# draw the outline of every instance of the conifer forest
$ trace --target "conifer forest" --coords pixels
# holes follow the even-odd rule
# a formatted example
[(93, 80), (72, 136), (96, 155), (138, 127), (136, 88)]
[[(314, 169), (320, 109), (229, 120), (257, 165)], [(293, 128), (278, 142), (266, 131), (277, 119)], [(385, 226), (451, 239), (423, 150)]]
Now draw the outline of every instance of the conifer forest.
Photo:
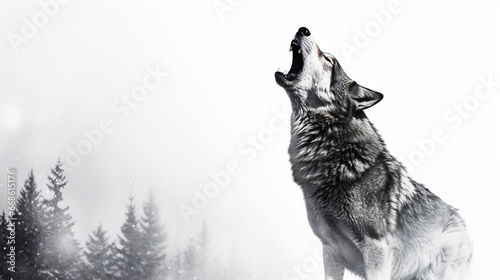
[(57, 279), (108, 280), (124, 279), (129, 280), (240, 279), (238, 275), (231, 275), (231, 269), (215, 262), (209, 255), (209, 232), (205, 223), (197, 234), (189, 237), (189, 241), (182, 249), (170, 250), (167, 232), (164, 226), (160, 223), (158, 207), (151, 192), (140, 210), (132, 196), (124, 203), (123, 220), (120, 234), (114, 238), (107, 233), (104, 225), (100, 225), (88, 235), (87, 240), (76, 240), (74, 233), (74, 221), (68, 207), (61, 207), (61, 203), (64, 199), (64, 191), (67, 184), (62, 163), (58, 162), (51, 170), (48, 176), (48, 194), (43, 196), (31, 169), (15, 201), (16, 207), (3, 212), (0, 217), (1, 263), (0, 279), (47, 280)]

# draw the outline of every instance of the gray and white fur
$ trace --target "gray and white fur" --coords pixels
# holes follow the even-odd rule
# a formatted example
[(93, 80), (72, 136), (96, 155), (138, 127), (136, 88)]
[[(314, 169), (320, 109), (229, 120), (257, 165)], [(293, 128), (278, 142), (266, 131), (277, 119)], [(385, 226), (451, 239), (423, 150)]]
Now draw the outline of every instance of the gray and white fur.
[(466, 231), (466, 225), (457, 210), (444, 202), (425, 187), (410, 178), (402, 165), (387, 150), (383, 140), (363, 111), (382, 100), (382, 94), (359, 85), (345, 74), (335, 57), (320, 50), (307, 28), (301, 27), (293, 39), (290, 48), (293, 53), (292, 66), (288, 73), (276, 72), (275, 77), (278, 84), (285, 89), (292, 103), (290, 157), (294, 180), (303, 190), (309, 222), (314, 232), (322, 242), (326, 280), (341, 280), (346, 269), (367, 280), (429, 280), (436, 279), (443, 280), (468, 279), (472, 254), (472, 246)]

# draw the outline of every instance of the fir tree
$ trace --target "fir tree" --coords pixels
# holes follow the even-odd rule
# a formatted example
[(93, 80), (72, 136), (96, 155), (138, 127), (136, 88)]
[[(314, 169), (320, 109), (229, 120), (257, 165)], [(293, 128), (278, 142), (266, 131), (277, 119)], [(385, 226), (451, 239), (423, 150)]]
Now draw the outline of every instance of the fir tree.
[(144, 257), (141, 249), (143, 238), (143, 234), (136, 217), (136, 211), (133, 202), (133, 197), (129, 197), (130, 201), (127, 207), (126, 220), (124, 224), (121, 228), (122, 236), (119, 236), (119, 244), (120, 248), (118, 248), (119, 257), (118, 258), (119, 276), (121, 279), (136, 280), (147, 280), (143, 276), (143, 265), (142, 261)]
[(43, 211), (41, 207), (41, 197), (34, 178), (33, 170), (31, 170), (25, 182), (23, 190), (21, 189), (17, 205), (18, 207), (16, 212), (17, 222), (16, 247), (18, 260), (17, 272), (16, 272), (18, 279), (43, 279), (39, 273), (42, 261), (41, 258), (42, 241), (46, 233), (43, 229), (43, 223), (42, 219), (44, 218)]
[(190, 235), (188, 244), (184, 252), (183, 268), (184, 274), (183, 279), (190, 280), (199, 279), (200, 273), (200, 269), (201, 261), (198, 255), (199, 252), (196, 240), (194, 235)]
[(62, 208), (61, 203), (63, 199), (62, 192), (67, 183), (63, 172), (62, 163), (58, 161), (48, 177), (49, 183), (47, 185), (53, 196), (51, 199), (44, 199), (43, 203), (46, 223), (45, 230), (49, 233), (43, 242), (43, 258), (42, 272), (44, 279), (80, 279), (79, 272), (81, 269), (81, 261), (79, 243), (74, 239), (72, 218), (69, 212), (69, 207)]
[(122, 260), (121, 256), (120, 251), (116, 245), (116, 242), (114, 242), (110, 244), (111, 256), (112, 256), (110, 265), (109, 266), (109, 270), (113, 276), (112, 280), (113, 279), (117, 279), (116, 280), (124, 279), (122, 277), (121, 264)]
[(200, 279), (205, 278), (209, 276), (208, 266), (209, 260), (208, 258), (209, 254), (208, 250), (209, 242), (209, 238), (207, 226), (204, 222), (200, 232), (196, 235), (191, 235), (186, 249), (184, 252), (183, 269), (185, 271), (183, 279)]
[(203, 222), (202, 227), (199, 233), (197, 238), (198, 246), (199, 249), (198, 256), (200, 260), (200, 268), (203, 272), (204, 275), (208, 273), (208, 267), (207, 267), (210, 261), (210, 238), (208, 228), (206, 222)]
[(7, 254), (9, 253), (7, 241), (7, 237), (8, 233), (7, 228), (7, 224), (8, 222), (6, 218), (5, 212), (2, 212), (2, 214), (0, 218), (0, 251), (1, 257), (0, 255), (0, 260), (2, 264), (0, 267), (0, 279), (9, 279), (7, 274), (11, 274), (10, 276), (12, 276), (12, 274), (8, 272), (7, 268), (9, 266), (7, 262), (8, 258)]
[(142, 230), (142, 254), (144, 257), (142, 261), (144, 270), (144, 279), (149, 279), (153, 280), (160, 279), (164, 279), (161, 274), (165, 272), (165, 257), (166, 259), (165, 251), (166, 235), (163, 228), (160, 223), (159, 212), (154, 200), (152, 192), (150, 192), (148, 201), (143, 206), (144, 216), (140, 222)]
[(183, 252), (179, 252), (175, 253), (174, 258), (170, 260), (170, 263), (168, 267), (168, 275), (167, 279), (170, 280), (180, 280), (184, 279), (184, 267)]
[(87, 249), (84, 253), (87, 262), (83, 273), (82, 278), (92, 280), (97, 279), (106, 280), (110, 280), (114, 279), (113, 264), (114, 266), (113, 253), (113, 245), (108, 243), (108, 238), (105, 232), (100, 224), (96, 231), (93, 232), (93, 236), (89, 236), (89, 239), (86, 243), (86, 247)]

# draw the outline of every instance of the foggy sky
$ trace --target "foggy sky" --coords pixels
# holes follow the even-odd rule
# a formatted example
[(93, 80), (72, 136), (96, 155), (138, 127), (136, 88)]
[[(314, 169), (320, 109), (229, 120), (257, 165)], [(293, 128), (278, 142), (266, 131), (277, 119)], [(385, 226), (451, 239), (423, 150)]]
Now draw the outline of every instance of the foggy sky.
[[(236, 248), (250, 262), (279, 275), (311, 255), (317, 243), (307, 223), (301, 191), (292, 181), (287, 152), (289, 137), (289, 101), (284, 91), (274, 83), (274, 70), (290, 68), (289, 43), (299, 26), (308, 26), (321, 49), (336, 56), (349, 76), (362, 85), (384, 93), (384, 101), (366, 112), (397, 158), (412, 166), (414, 177), (461, 211), (468, 223), (475, 245), (474, 274), (478, 280), (492, 274), (499, 257), (488, 253), (500, 249), (497, 239), (499, 222), (483, 217), (499, 210), (497, 202), (500, 128), (498, 124), (500, 97), (499, 49), (498, 22), (493, 1), (422, 3), (407, 1), (366, 1), (362, 4), (333, 1), (149, 1), (83, 1), (53, 2), (47, 1), (24, 3), (2, 1), (0, 5), (0, 127), (0, 165), (4, 168), (18, 168), (18, 190), (33, 167), (38, 185), (46, 196), (46, 177), (59, 158), (66, 164), (68, 184), (63, 194), (75, 221), (75, 234), (82, 241), (101, 223), (111, 236), (118, 234), (125, 217), (127, 197), (134, 194), (137, 207), (141, 206), (149, 190), (153, 190), (171, 240), (181, 243), (206, 220), (215, 242), (221, 247)], [(0, 191), (0, 209), (5, 209), (7, 200), (5, 191)], [(0, 181), (5, 190), (5, 174)]]

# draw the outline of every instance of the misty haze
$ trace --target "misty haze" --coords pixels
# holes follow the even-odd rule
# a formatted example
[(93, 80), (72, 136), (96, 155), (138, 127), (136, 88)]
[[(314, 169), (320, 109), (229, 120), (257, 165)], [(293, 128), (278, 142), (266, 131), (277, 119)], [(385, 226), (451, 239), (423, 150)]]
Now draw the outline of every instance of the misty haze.
[[(367, 113), (387, 143), (389, 150), (410, 169), (411, 176), (458, 209), (466, 221), (474, 244), (473, 279), (493, 279), (499, 262), (498, 219), (490, 219), (500, 210), (497, 202), (500, 130), (498, 123), (500, 63), (497, 8), (491, 0), (471, 3), (423, 3), (388, 0), (349, 3), (338, 1), (144, 1), (83, 1), (41, 0), (37, 1), (1, 1), (0, 10), (0, 165), (5, 172), (0, 176), (1, 279), (196, 279), (287, 280), (324, 279), (321, 245), (308, 224), (301, 188), (293, 182), (287, 149), (290, 141), (290, 101), (273, 77), (276, 69), (289, 69), (293, 54), (288, 51), (293, 35), (300, 26), (309, 26), (320, 46), (335, 56), (347, 72), (361, 83), (383, 93), (385, 99)], [(346, 272), (345, 279), (357, 279)]]

